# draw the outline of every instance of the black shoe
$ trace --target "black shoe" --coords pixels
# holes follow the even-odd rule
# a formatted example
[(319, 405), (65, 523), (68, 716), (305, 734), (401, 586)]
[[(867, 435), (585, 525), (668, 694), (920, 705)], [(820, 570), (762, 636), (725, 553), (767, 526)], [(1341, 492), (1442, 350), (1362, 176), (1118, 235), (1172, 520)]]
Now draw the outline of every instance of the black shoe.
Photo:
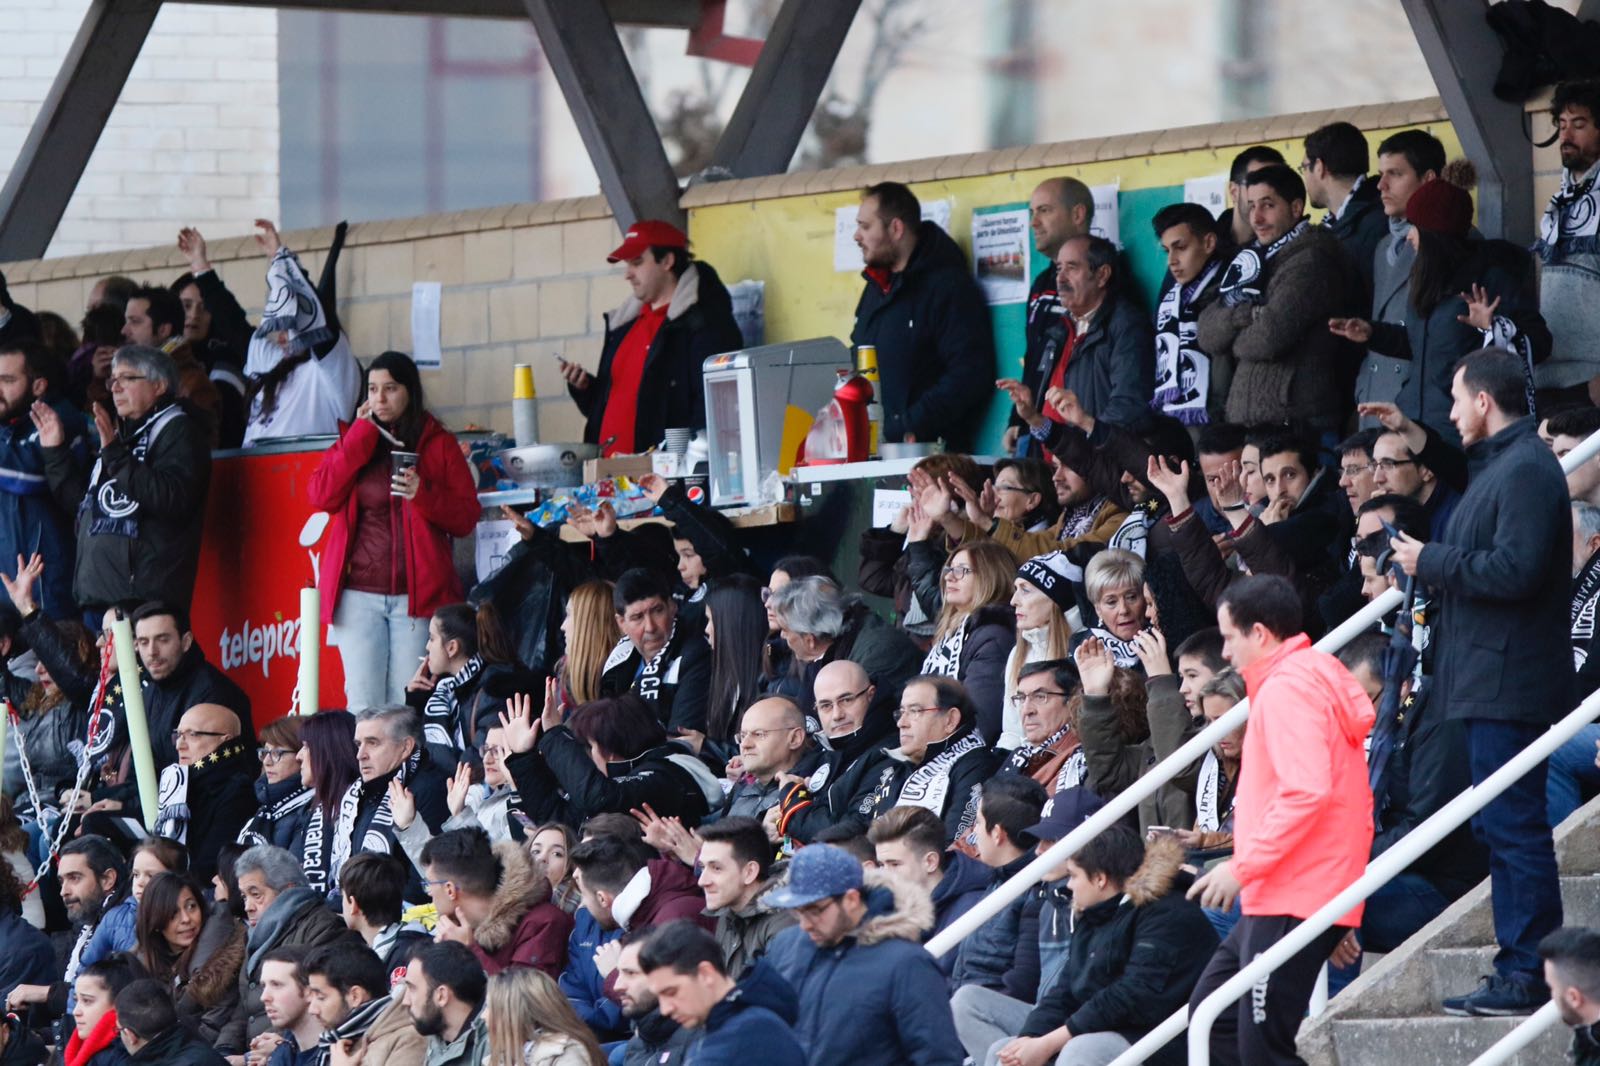
[(1479, 987), (1471, 993), (1446, 999), (1442, 1005), (1445, 1014), (1456, 1016), (1479, 1016), (1486, 1017), (1529, 1015), (1549, 1001), (1549, 992), (1542, 982), (1523, 982), (1495, 974), (1481, 978)]

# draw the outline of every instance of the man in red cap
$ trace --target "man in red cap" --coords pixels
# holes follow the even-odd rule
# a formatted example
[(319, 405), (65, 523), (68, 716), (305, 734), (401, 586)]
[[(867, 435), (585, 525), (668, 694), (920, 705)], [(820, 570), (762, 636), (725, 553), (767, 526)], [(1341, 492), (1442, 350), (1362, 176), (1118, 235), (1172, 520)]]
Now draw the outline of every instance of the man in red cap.
[(625, 275), (633, 295), (606, 318), (606, 335), (597, 372), (592, 375), (577, 363), (561, 361), (570, 394), (586, 417), (584, 441), (603, 444), (603, 455), (638, 453), (662, 441), (666, 428), (704, 428), (705, 420), (702, 368), (707, 357), (742, 348), (743, 341), (732, 312), (731, 296), (710, 265), (691, 258), (686, 234), (668, 222), (644, 219), (629, 227), (622, 244), (608, 256), (608, 263), (626, 263)]

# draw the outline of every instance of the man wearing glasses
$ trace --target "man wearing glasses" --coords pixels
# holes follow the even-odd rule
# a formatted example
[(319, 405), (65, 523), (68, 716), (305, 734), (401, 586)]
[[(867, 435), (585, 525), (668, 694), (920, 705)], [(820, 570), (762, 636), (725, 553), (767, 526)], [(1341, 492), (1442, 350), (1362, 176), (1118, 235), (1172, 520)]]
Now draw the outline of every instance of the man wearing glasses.
[(828, 749), (820, 764), (803, 783), (788, 787), (779, 803), (764, 814), (770, 836), (786, 836), (804, 844), (832, 825), (848, 823), (865, 833), (877, 779), (895, 735), (892, 715), (873, 711), (877, 691), (862, 666), (851, 660), (837, 660), (819, 669), (813, 688), (815, 714), (820, 721)]
[(1408, 497), (1421, 504), (1428, 520), (1430, 541), (1440, 540), (1466, 486), (1467, 466), (1465, 454), (1445, 442), (1438, 433), (1415, 422), (1392, 404), (1368, 403), (1360, 406), (1361, 414), (1379, 418), (1385, 430), (1373, 444), (1372, 477), (1377, 494), (1395, 494)]
[(800, 924), (781, 933), (773, 940), (766, 958), (796, 991), (801, 1009), (795, 1032), (810, 1062), (862, 1066), (959, 1066), (964, 1056), (950, 1011), (948, 985), (933, 958), (920, 946), (921, 924), (908, 913), (916, 888), (875, 871), (868, 874), (848, 852), (829, 844), (815, 844), (799, 850), (790, 864), (788, 883), (762, 897), (769, 906), (793, 910)]
[(206, 884), (215, 871), (218, 851), (225, 844), (233, 842), (257, 808), (253, 784), (260, 767), (255, 751), (241, 738), (239, 718), (227, 708), (216, 704), (201, 704), (186, 710), (170, 738), (178, 753), (178, 762), (162, 770), (159, 783), (160, 806), (155, 833), (183, 844), (189, 849), (191, 871)]
[(910, 805), (930, 809), (944, 821), (948, 838), (974, 851), (980, 787), (999, 767), (999, 759), (985, 743), (976, 726), (976, 709), (960, 683), (947, 677), (924, 675), (906, 684), (896, 716), (901, 746), (888, 752), (889, 759), (880, 771), (867, 813), (874, 818), (897, 806)]
[(752, 704), (744, 713), (734, 738), (739, 750), (738, 756), (729, 762), (727, 771), (731, 784), (723, 810), (723, 816), (741, 816), (759, 819), (779, 801), (784, 784), (779, 775), (807, 778), (820, 762), (820, 754), (810, 750), (804, 716), (797, 705), (785, 697), (770, 697)]

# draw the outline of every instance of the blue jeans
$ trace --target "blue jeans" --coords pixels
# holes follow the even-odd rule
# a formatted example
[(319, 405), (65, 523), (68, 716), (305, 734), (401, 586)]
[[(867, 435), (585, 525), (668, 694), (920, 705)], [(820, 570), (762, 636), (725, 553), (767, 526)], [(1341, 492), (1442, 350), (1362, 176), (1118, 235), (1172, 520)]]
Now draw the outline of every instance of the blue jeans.
[[(1445, 910), (1451, 902), (1422, 875), (1403, 873), (1381, 887), (1368, 898), (1358, 938), (1364, 951), (1391, 953)], [(1347, 968), (1330, 967), (1329, 996), (1335, 995), (1361, 973), (1360, 959)]]
[(1600, 791), (1600, 766), (1596, 765), (1597, 745), (1600, 741), (1600, 724), (1592, 724), (1582, 728), (1550, 755), (1546, 794), (1549, 824), (1553, 828)]
[[(1562, 925), (1563, 909), (1547, 804), (1547, 765), (1541, 762), (1472, 818), (1474, 836), (1489, 849), (1493, 919), (1499, 948), (1493, 964), (1500, 976), (1538, 988), (1544, 988), (1543, 965), (1536, 947), (1542, 938)], [(1545, 725), (1507, 721), (1470, 719), (1466, 721), (1470, 772), (1475, 787), (1503, 765), (1508, 759), (1547, 731)]]
[(1203, 908), (1204, 915), (1212, 925), (1220, 940), (1225, 940), (1242, 917), (1242, 910), (1239, 902), (1237, 898), (1228, 910), (1220, 910), (1209, 908)]
[(405, 704), (406, 686), (415, 673), (426, 646), (429, 620), (410, 617), (407, 595), (389, 596), (345, 590), (340, 595), (330, 630), (330, 640), (338, 646), (344, 671), (347, 708), (354, 713), (367, 708)]

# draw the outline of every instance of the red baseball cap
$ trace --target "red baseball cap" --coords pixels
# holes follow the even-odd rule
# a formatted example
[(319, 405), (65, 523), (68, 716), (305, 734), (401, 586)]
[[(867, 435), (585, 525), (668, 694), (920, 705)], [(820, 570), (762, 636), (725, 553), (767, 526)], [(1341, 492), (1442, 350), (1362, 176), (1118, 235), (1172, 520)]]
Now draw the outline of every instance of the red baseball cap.
[(626, 232), (623, 243), (607, 257), (608, 264), (627, 261), (640, 257), (649, 247), (687, 248), (689, 243), (687, 235), (670, 223), (658, 220), (641, 220), (630, 227)]

